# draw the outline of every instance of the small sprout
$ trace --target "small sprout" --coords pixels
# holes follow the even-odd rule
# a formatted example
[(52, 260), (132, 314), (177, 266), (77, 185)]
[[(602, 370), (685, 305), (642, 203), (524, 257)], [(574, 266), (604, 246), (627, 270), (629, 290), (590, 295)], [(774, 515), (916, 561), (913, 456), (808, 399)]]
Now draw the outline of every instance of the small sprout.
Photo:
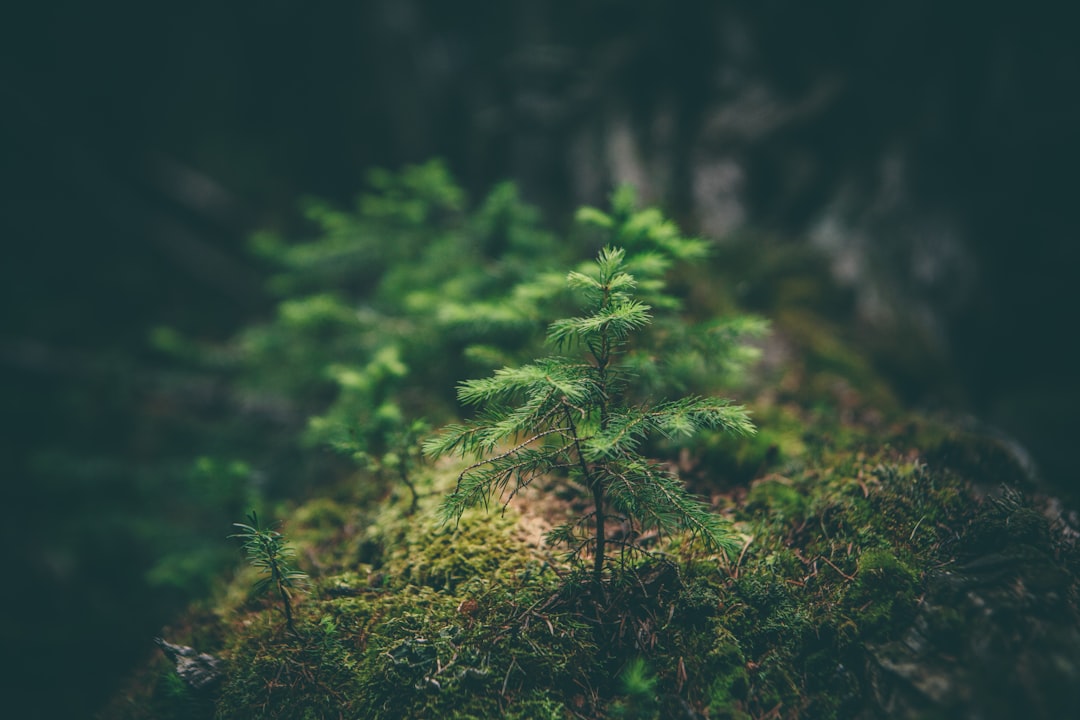
[(288, 630), (294, 635), (298, 635), (294, 625), (290, 591), (307, 583), (308, 575), (292, 567), (290, 561), (295, 555), (295, 550), (287, 545), (283, 536), (279, 531), (260, 528), (257, 514), (253, 511), (247, 517), (248, 523), (233, 523), (240, 531), (228, 537), (242, 539), (249, 562), (265, 574), (256, 584), (254, 588), (257, 593), (262, 593), (272, 588), (276, 590), (281, 602)]
[(424, 445), (427, 453), (434, 457), (456, 454), (476, 460), (461, 473), (455, 490), (445, 498), (442, 509), (445, 519), (457, 522), (468, 507), (486, 504), (492, 497), (511, 497), (539, 477), (564, 473), (591, 497), (592, 508), (548, 532), (547, 541), (569, 545), (571, 557), (592, 550), (594, 587), (601, 589), (608, 547), (616, 543), (625, 550), (629, 545), (606, 536), (607, 519), (622, 519), (639, 536), (652, 529), (660, 533), (686, 529), (714, 551), (736, 553), (741, 545), (729, 525), (704, 503), (689, 493), (669, 467), (642, 454), (650, 437), (682, 438), (704, 429), (716, 429), (735, 435), (751, 435), (755, 430), (744, 408), (719, 398), (690, 397), (659, 402), (637, 401), (633, 391), (635, 376), (623, 361), (632, 337), (652, 322), (651, 307), (634, 297), (636, 279), (627, 271), (626, 254), (622, 248), (606, 247), (588, 271), (569, 274), (568, 284), (585, 292), (588, 314), (556, 320), (549, 326), (548, 340), (560, 354), (525, 365), (497, 370), (492, 377), (469, 380), (459, 386), (458, 397), (463, 404), (480, 406), (482, 411), (474, 422), (449, 426)]
[(415, 420), (407, 426), (399, 428), (387, 434), (387, 443), (390, 448), (383, 456), (381, 463), (383, 468), (396, 472), (402, 484), (409, 489), (411, 496), (409, 511), (410, 515), (418, 509), (419, 496), (415, 483), (415, 472), (422, 464), (424, 459), (422, 448), (421, 439), (430, 432), (430, 426), (425, 420)]
[(643, 658), (638, 657), (631, 660), (622, 671), (620, 678), (624, 696), (615, 702), (611, 709), (611, 716), (623, 720), (634, 720), (638, 718), (656, 718), (657, 703), (656, 688), (659, 679), (650, 672), (649, 666)]
[(639, 657), (631, 660), (622, 673), (621, 678), (625, 694), (632, 696), (651, 696), (655, 691), (657, 678), (650, 674), (648, 666), (644, 659)]

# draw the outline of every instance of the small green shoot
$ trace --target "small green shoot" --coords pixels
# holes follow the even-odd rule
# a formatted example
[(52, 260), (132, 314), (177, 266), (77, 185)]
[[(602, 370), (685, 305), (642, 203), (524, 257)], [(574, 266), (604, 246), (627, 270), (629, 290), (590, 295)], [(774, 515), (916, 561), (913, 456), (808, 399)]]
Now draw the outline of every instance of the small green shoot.
[(651, 307), (635, 298), (636, 279), (627, 271), (625, 250), (607, 246), (587, 272), (570, 272), (566, 282), (586, 295), (587, 315), (556, 320), (549, 326), (548, 339), (556, 350), (567, 352), (518, 367), (503, 368), (490, 377), (462, 382), (457, 393), (461, 402), (483, 408), (476, 421), (446, 427), (441, 435), (425, 443), (425, 452), (434, 457), (457, 454), (477, 460), (460, 474), (456, 489), (444, 500), (443, 513), (447, 520), (458, 520), (467, 508), (485, 504), (493, 497), (511, 497), (539, 477), (563, 474), (589, 493), (593, 508), (548, 532), (547, 541), (569, 545), (571, 558), (591, 549), (594, 586), (602, 587), (607, 547), (614, 541), (606, 535), (608, 519), (627, 523), (637, 535), (652, 528), (663, 533), (686, 529), (713, 550), (731, 552), (738, 544), (728, 524), (685, 488), (670, 468), (641, 454), (649, 437), (684, 438), (709, 427), (736, 435), (751, 435), (755, 430), (744, 408), (719, 398), (691, 397), (655, 403), (636, 402), (630, 391), (635, 376), (621, 362), (633, 335), (652, 322)]
[(285, 544), (284, 536), (279, 531), (260, 528), (257, 514), (253, 511), (247, 517), (248, 523), (233, 523), (240, 531), (228, 537), (241, 539), (249, 561), (255, 567), (265, 574), (254, 586), (256, 593), (262, 593), (272, 588), (276, 591), (280, 599), (288, 630), (294, 635), (298, 635), (294, 625), (291, 595), (290, 591), (307, 583), (308, 575), (291, 566), (291, 558), (295, 557), (295, 550)]

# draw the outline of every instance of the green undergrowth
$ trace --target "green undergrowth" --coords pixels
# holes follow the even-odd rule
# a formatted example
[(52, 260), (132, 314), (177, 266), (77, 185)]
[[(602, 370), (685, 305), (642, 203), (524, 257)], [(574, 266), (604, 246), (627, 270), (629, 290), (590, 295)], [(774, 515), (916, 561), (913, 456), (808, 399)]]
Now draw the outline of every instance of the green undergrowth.
[[(895, 639), (912, 621), (930, 572), (954, 558), (962, 538), (1001, 538), (1001, 507), (989, 513), (973, 494), (972, 480), (947, 464), (930, 465), (897, 445), (842, 448), (800, 439), (800, 452), (777, 451), (772, 467), (747, 486), (718, 495), (715, 504), (732, 518), (745, 543), (738, 557), (713, 556), (681, 537), (664, 539), (645, 556), (626, 559), (602, 602), (596, 603), (580, 570), (563, 564), (556, 550), (540, 547), (525, 529), (537, 516), (560, 511), (527, 503), (466, 513), (457, 526), (438, 522), (436, 491), (453, 481), (455, 468), (428, 469), (419, 510), (411, 514), (407, 497), (370, 507), (322, 498), (292, 509), (283, 530), (296, 546), (298, 564), (313, 576), (311, 590), (296, 597), (297, 638), (286, 631), (280, 611), (270, 600), (251, 594), (249, 573), (243, 570), (218, 598), (171, 629), (171, 638), (227, 659), (227, 676), (209, 696), (195, 696), (162, 660), (151, 664), (106, 717), (426, 718), (671, 717), (690, 712), (709, 718), (794, 717), (850, 717), (866, 704), (866, 646)], [(1018, 507), (1012, 518), (1028, 542), (1047, 539), (1021, 522), (1034, 512)]]
[[(706, 324), (717, 348), (728, 344), (731, 367), (711, 371), (703, 361), (716, 347), (693, 345), (664, 366), (647, 349), (637, 354), (636, 373), (658, 391), (722, 393), (751, 409), (758, 433), (746, 439), (709, 431), (677, 444), (663, 437), (641, 445), (650, 458), (676, 467), (687, 488), (730, 522), (740, 542), (734, 554), (711, 553), (687, 536), (645, 533), (631, 552), (609, 551), (603, 590), (562, 548), (542, 545), (543, 533), (591, 509), (567, 476), (538, 478), (509, 503), (465, 510), (458, 523), (443, 523), (438, 508), (464, 467), (413, 458), (412, 421), (420, 409), (435, 426), (450, 416), (452, 384), (534, 355), (540, 320), (561, 307), (554, 243), (508, 187), (498, 191), (473, 215), (466, 215), (437, 164), (403, 174), (404, 191), (392, 182), (362, 204), (359, 219), (318, 210), (325, 237), (316, 243), (262, 247), (285, 265), (274, 284), (284, 299), (275, 320), (242, 335), (252, 387), (270, 386), (313, 406), (299, 447), (298, 479), (319, 479), (320, 497), (259, 508), (296, 550), (295, 563), (311, 585), (293, 595), (294, 632), (289, 632), (280, 602), (252, 591), (258, 571), (245, 566), (161, 633), (165, 639), (221, 658), (226, 671), (214, 687), (192, 691), (157, 650), (103, 713), (101, 718), (825, 718), (881, 715), (879, 648), (902, 647), (943, 574), (974, 556), (1047, 557), (1047, 572), (1030, 578), (1058, 591), (1063, 608), (1078, 605), (1077, 562), (1064, 556), (1044, 515), (1017, 492), (994, 494), (1001, 485), (1024, 489), (1028, 477), (1002, 444), (905, 413), (885, 382), (837, 330), (852, 300), (823, 281), (824, 273), (784, 248), (731, 245), (703, 267), (683, 265), (670, 279), (690, 311), (676, 322), (657, 324), (655, 341), (692, 337), (700, 321), (747, 307), (770, 318), (774, 332), (763, 338), (764, 322), (744, 320), (745, 328)], [(673, 229), (654, 211), (634, 211), (631, 193), (614, 196), (612, 216), (588, 209), (579, 216), (590, 232), (620, 223), (625, 235), (667, 242)], [(938, 611), (924, 620), (961, 653), (968, 616)], [(372, 284), (366, 274), (385, 278), (360, 299), (341, 299)], [(330, 281), (342, 297), (306, 294)], [(326, 472), (327, 444), (345, 462)], [(667, 267), (655, 247), (638, 262)], [(626, 539), (613, 519), (607, 537)]]

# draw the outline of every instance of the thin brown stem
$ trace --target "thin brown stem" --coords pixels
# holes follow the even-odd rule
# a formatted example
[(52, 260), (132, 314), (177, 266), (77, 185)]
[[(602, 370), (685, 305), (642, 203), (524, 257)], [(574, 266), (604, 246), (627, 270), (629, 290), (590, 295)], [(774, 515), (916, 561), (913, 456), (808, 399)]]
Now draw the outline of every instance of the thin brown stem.
[(590, 488), (593, 494), (594, 506), (595, 538), (593, 578), (598, 591), (602, 586), (606, 539), (605, 535), (604, 490), (601, 480), (592, 473), (584, 459), (577, 430), (567, 406), (564, 410), (578, 462), (586, 487)]
[(280, 570), (275, 563), (272, 567), (273, 575), (273, 579), (277, 587), (282, 604), (286, 622), (287, 628), (291, 634), (298, 635), (294, 625), (291, 604), (291, 599), (285, 586), (285, 582)]
[(406, 465), (406, 459), (402, 457), (399, 467), (399, 475), (402, 482), (409, 490), (411, 494), (411, 501), (408, 513), (411, 515), (415, 513), (418, 507), (418, 492), (409, 475)]

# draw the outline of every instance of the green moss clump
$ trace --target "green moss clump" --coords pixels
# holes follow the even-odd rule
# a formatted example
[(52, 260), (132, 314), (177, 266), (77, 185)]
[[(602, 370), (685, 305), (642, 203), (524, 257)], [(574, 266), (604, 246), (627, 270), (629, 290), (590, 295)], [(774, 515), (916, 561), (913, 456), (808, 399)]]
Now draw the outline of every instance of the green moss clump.
[(706, 702), (710, 718), (730, 718), (730, 720), (741, 720), (750, 716), (744, 710), (751, 683), (747, 662), (737, 639), (728, 631), (718, 627), (713, 644), (706, 655), (708, 668), (714, 673), (705, 692)]
[[(299, 639), (283, 634), (266, 609), (242, 603), (229, 610), (231, 631), (221, 652), (229, 659), (231, 670), (216, 699), (218, 717), (339, 717), (390, 718), (413, 717), (560, 717), (564, 709), (564, 693), (555, 689), (568, 685), (569, 678), (585, 676), (594, 651), (590, 632), (580, 620), (567, 613), (524, 614), (526, 609), (552, 597), (557, 579), (513, 530), (517, 513), (509, 508), (504, 515), (467, 514), (458, 525), (440, 525), (432, 508), (425, 506), (416, 514), (388, 511), (366, 528), (350, 527), (369, 544), (389, 549), (346, 571), (337, 571), (315, 578), (312, 593), (297, 604)], [(353, 516), (322, 499), (296, 509), (292, 526), (302, 553), (325, 539), (328, 524), (352, 522)]]
[(906, 627), (912, 618), (919, 581), (919, 575), (912, 567), (896, 556), (894, 549), (869, 549), (859, 557), (857, 575), (844, 599), (845, 606), (858, 625), (862, 636), (870, 640)]
[(797, 523), (804, 518), (807, 506), (806, 497), (788, 483), (775, 479), (768, 479), (753, 484), (746, 499), (745, 510), (761, 517), (768, 517), (778, 523)]
[(517, 526), (518, 513), (509, 508), (505, 513), (490, 516), (481, 512), (470, 512), (457, 524), (443, 524), (433, 515), (429, 514), (416, 518), (417, 522), (403, 523), (388, 529), (381, 542), (388, 550), (379, 569), (393, 579), (394, 584), (418, 584), (452, 592), (460, 583), (473, 578), (485, 578), (523, 570), (532, 553), (513, 537), (513, 529)]

